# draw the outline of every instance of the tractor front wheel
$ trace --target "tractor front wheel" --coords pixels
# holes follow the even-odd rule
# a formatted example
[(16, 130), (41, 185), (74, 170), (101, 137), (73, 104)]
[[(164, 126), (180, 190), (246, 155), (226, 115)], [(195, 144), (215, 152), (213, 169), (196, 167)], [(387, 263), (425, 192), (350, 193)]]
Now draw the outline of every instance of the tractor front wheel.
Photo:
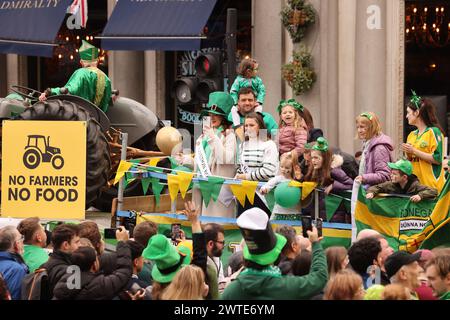
[(24, 153), (23, 158), (23, 162), (25, 166), (29, 169), (34, 169), (38, 167), (41, 161), (41, 153), (34, 149), (29, 149)]
[(51, 162), (52, 166), (57, 170), (61, 169), (64, 165), (64, 160), (60, 155), (56, 155), (52, 157)]

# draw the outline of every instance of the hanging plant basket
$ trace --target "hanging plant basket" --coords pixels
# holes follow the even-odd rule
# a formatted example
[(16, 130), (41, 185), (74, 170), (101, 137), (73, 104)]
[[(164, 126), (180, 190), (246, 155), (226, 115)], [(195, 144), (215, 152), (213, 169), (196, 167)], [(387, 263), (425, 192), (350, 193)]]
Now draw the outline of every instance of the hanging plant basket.
[(313, 5), (305, 3), (305, 0), (289, 0), (287, 5), (280, 13), (283, 25), (288, 31), (294, 43), (298, 43), (304, 38), (306, 31), (309, 27), (315, 23), (316, 14)]
[(289, 63), (282, 66), (282, 76), (284, 80), (288, 82), (289, 86), (293, 89), (295, 95), (301, 95), (307, 92), (311, 89), (317, 78), (316, 74), (311, 66), (312, 62), (312, 57), (310, 53), (304, 48), (299, 51), (293, 51), (293, 61)]

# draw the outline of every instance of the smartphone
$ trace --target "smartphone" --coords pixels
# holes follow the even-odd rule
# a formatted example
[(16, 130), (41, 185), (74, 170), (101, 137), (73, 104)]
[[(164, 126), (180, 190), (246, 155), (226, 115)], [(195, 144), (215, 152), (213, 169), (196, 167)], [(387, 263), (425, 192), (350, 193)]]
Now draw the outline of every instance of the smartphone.
[(311, 216), (302, 216), (301, 219), (302, 225), (302, 229), (303, 237), (308, 238), (307, 230), (312, 231), (312, 220)]
[(203, 127), (203, 131), (204, 131), (211, 128), (211, 117), (209, 116), (204, 116), (203, 119), (203, 123), (202, 121)]
[(181, 234), (180, 232), (181, 228), (181, 224), (172, 224), (171, 227), (171, 236), (172, 240), (180, 239), (181, 238)]
[(315, 223), (317, 230), (319, 239), (321, 236), (322, 238), (322, 231), (323, 219), (321, 218), (316, 218)]
[(104, 231), (104, 238), (107, 239), (116, 239), (116, 230), (120, 230), (120, 228), (105, 228)]

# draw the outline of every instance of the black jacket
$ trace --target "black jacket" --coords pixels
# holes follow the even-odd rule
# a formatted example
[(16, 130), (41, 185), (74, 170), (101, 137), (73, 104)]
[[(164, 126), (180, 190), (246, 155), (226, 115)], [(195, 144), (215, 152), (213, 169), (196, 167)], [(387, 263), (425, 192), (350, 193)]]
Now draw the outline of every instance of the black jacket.
[(120, 241), (117, 246), (117, 268), (111, 275), (106, 275), (102, 273), (82, 272), (81, 275), (80, 288), (71, 288), (67, 285), (68, 279), (72, 274), (69, 274), (65, 276), (59, 281), (54, 290), (54, 298), (60, 300), (110, 300), (117, 296), (120, 292), (124, 290), (130, 279), (132, 274), (131, 254), (128, 244)]
[(43, 296), (45, 296), (50, 298), (53, 297), (53, 291), (56, 285), (60, 280), (63, 276), (67, 274), (67, 267), (72, 264), (71, 259), (71, 255), (58, 250), (55, 250), (50, 256), (48, 261), (41, 266), (41, 268), (46, 268), (48, 275), (48, 284), (49, 292)]

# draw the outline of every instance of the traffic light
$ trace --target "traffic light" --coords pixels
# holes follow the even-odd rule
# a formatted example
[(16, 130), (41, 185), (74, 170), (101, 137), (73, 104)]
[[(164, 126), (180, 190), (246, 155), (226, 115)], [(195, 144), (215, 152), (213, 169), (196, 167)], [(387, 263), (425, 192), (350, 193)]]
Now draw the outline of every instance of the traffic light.
[(202, 54), (195, 59), (194, 66), (197, 75), (189, 77), (182, 77), (176, 80), (172, 89), (172, 96), (176, 99), (179, 104), (188, 104), (205, 103), (208, 101), (210, 93), (216, 91), (222, 91), (224, 78), (223, 69), (223, 61), (222, 52), (214, 52), (210, 53)]
[(222, 56), (221, 52), (217, 52), (200, 55), (195, 61), (195, 68), (199, 81), (197, 86), (196, 95), (200, 102), (207, 102), (211, 92), (219, 91), (223, 90), (223, 85)]

